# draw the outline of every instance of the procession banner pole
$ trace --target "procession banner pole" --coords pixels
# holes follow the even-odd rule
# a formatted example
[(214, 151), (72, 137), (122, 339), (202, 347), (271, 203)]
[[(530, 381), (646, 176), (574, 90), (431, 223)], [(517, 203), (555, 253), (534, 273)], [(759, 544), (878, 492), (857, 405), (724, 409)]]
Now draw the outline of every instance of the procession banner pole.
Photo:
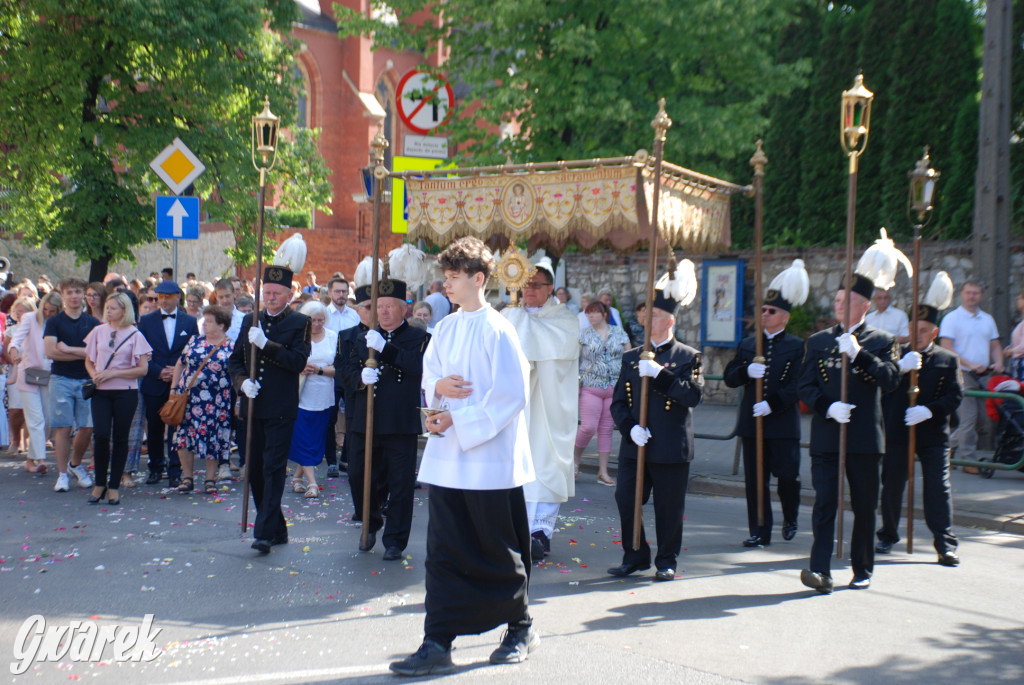
[[(651, 345), (651, 330), (653, 313), (654, 288), (656, 276), (658, 241), (658, 228), (661, 170), (666, 133), (672, 122), (665, 110), (665, 98), (658, 101), (659, 110), (651, 125), (655, 129), (654, 150), (654, 182), (651, 214), (649, 218), (650, 224), (649, 253), (645, 308), (644, 343), (641, 359), (653, 360), (654, 356)], [(645, 445), (639, 445), (637, 452), (637, 472), (634, 502), (633, 549), (638, 551), (641, 543), (643, 491), (645, 476)], [(649, 402), (648, 397), (650, 378), (642, 375), (638, 426), (646, 429)]]
[[(382, 125), (379, 121), (377, 132), (371, 144), (374, 162), (373, 209), (373, 235), (371, 263), (371, 317), (369, 329), (374, 331), (378, 325), (377, 309), (379, 277), (380, 231), (383, 184), (388, 174), (384, 164), (384, 153), (388, 146), (388, 142), (382, 133)], [(367, 547), (370, 530), (370, 513), (372, 482), (375, 384), (366, 386), (366, 407), (367, 411), (365, 440), (363, 486), (362, 523), (360, 548)], [(378, 368), (375, 349), (369, 348), (366, 368)]]
[[(763, 213), (763, 182), (764, 168), (768, 160), (762, 149), (763, 141), (758, 139), (756, 152), (749, 162), (754, 168), (753, 184), (755, 205), (754, 211), (755, 281), (754, 311), (755, 331), (755, 353), (754, 362), (764, 364), (763, 347), (763, 326), (761, 310), (763, 302), (762, 277)], [(763, 527), (765, 519), (764, 482), (765, 478), (764, 459), (764, 425), (762, 416), (756, 416), (755, 421), (757, 509), (757, 522), (759, 527)], [(755, 402), (763, 402), (763, 377), (755, 379)]]

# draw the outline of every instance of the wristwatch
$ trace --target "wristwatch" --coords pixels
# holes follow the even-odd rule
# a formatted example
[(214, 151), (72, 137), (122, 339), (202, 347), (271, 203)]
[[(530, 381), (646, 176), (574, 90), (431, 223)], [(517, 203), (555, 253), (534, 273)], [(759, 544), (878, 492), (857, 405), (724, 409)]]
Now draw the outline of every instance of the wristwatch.
[(317, 374), (318, 375), (322, 376), (323, 374), (323, 367), (321, 366), (322, 367), (318, 367)]

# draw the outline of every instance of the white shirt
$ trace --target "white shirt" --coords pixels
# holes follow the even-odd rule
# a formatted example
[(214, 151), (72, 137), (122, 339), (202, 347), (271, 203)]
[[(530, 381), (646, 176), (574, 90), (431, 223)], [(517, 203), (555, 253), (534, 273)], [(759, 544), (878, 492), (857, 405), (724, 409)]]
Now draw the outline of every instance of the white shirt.
[(450, 313), (451, 305), (447, 298), (440, 292), (436, 292), (428, 294), (423, 300), (431, 305), (432, 315), (430, 325), (436, 326), (438, 322)]
[(897, 337), (909, 337), (909, 321), (907, 315), (903, 311), (890, 306), (883, 312), (873, 311), (868, 313), (865, 320), (868, 325), (887, 332)]
[(327, 318), (325, 322), (325, 328), (329, 329), (337, 333), (357, 325), (361, 322), (358, 313), (351, 307), (345, 306), (343, 310), (339, 310), (333, 302), (327, 305)]
[(975, 315), (960, 306), (942, 318), (939, 335), (942, 338), (947, 338), (952, 341), (954, 351), (963, 359), (973, 363), (987, 366), (992, 363), (990, 342), (999, 338), (998, 331), (993, 317), (979, 309)]
[[(237, 340), (245, 314), (233, 307), (231, 323), (226, 332), (226, 336), (234, 343), (237, 343)], [(204, 329), (205, 327), (205, 316), (198, 316), (197, 321), (198, 331), (200, 335), (205, 335)]]
[[(311, 374), (306, 376), (301, 391), (299, 401), (299, 408), (308, 411), (320, 411), (331, 408), (335, 401), (334, 378), (324, 375)], [(333, 365), (337, 344), (338, 333), (325, 327), (325, 336), (320, 342), (311, 341), (311, 353), (306, 362), (320, 367)]]
[[(421, 482), (445, 487), (472, 490), (506, 489), (520, 486), (535, 479), (524, 410), (528, 399), (529, 367), (514, 327), (489, 305), (472, 312), (461, 310), (444, 318), (437, 326), (424, 355), (422, 385), (428, 406), (438, 407), (441, 400), (450, 408), (453, 424), (441, 438), (430, 438), (426, 442), (418, 476)], [(465, 399), (435, 398), (435, 388), (438, 380), (456, 373), (472, 383), (472, 393)]]
[(177, 318), (181, 314), (176, 309), (173, 313), (173, 318), (169, 314), (160, 308), (159, 312), (162, 318), (162, 322), (167, 342), (168, 349), (171, 349), (174, 339), (174, 334)]

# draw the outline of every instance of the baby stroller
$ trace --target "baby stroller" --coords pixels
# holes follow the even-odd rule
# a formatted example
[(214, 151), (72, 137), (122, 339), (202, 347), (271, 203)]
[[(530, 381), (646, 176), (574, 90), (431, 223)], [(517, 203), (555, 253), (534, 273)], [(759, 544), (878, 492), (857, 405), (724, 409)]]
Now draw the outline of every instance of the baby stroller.
[[(993, 463), (1012, 464), (1020, 463), (1024, 450), (1024, 408), (1019, 402), (990, 398), (986, 400), (986, 412), (991, 419), (998, 423), (996, 445), (992, 459)], [(1022, 383), (1008, 376), (996, 375), (988, 382), (988, 391), (993, 392), (1005, 392), (1022, 394)], [(983, 478), (991, 478), (995, 470), (979, 467), (979, 473)], [(1024, 464), (1018, 470), (1024, 471)]]

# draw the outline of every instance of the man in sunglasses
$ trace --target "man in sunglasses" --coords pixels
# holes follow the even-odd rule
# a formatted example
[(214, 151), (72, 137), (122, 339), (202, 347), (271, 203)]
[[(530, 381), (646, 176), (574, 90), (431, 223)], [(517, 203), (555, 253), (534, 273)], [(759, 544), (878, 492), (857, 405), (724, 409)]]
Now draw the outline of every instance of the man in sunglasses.
[[(742, 442), (747, 505), (749, 538), (743, 541), (743, 546), (749, 548), (769, 546), (771, 542), (773, 519), (769, 487), (771, 475), (777, 478), (777, 492), (783, 515), (782, 538), (791, 541), (797, 533), (801, 483), (799, 446), (801, 431), (798, 407), (797, 385), (805, 341), (785, 332), (792, 306), (804, 303), (807, 294), (800, 287), (784, 296), (779, 279), (801, 281), (807, 278), (802, 261), (785, 271), (768, 289), (761, 308), (763, 361), (757, 361), (754, 336), (747, 337), (739, 345), (736, 355), (725, 368), (724, 377), (727, 387), (743, 387), (736, 432)], [(761, 499), (764, 509), (762, 524), (758, 524), (756, 417), (762, 417), (764, 462)], [(762, 400), (756, 401), (755, 384), (760, 377), (763, 384)]]

